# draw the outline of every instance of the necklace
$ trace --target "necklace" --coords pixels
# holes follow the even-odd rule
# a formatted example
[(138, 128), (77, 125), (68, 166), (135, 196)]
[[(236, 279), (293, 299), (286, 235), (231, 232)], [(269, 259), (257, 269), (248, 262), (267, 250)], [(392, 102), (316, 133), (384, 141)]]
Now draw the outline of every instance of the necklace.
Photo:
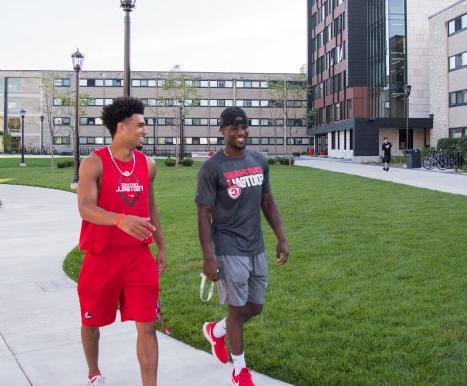
[(128, 171), (126, 171), (122, 172), (115, 160), (111, 151), (110, 146), (107, 146), (111, 159), (113, 162), (115, 166), (121, 175), (128, 177), (132, 175), (134, 171), (136, 163), (135, 155), (133, 151), (132, 157), (133, 159), (133, 166), (130, 172)]

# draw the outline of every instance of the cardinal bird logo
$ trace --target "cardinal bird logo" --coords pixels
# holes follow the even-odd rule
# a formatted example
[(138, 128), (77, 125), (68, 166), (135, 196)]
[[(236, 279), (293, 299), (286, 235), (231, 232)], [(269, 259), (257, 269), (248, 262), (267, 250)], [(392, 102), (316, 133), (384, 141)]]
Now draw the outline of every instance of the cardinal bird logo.
[(232, 199), (236, 200), (241, 194), (241, 187), (240, 187), (237, 185), (232, 185), (234, 186), (230, 186), (227, 190), (228, 194)]

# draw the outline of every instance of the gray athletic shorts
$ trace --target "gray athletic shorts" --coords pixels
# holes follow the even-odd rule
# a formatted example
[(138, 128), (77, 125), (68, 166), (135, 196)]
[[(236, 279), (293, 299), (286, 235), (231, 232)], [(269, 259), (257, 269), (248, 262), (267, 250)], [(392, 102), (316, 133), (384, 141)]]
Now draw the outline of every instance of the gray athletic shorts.
[(220, 303), (235, 306), (243, 306), (247, 303), (259, 304), (263, 304), (268, 283), (268, 260), (265, 252), (252, 256), (242, 256), (228, 255), (216, 256), (220, 271), (218, 285), (218, 290)]

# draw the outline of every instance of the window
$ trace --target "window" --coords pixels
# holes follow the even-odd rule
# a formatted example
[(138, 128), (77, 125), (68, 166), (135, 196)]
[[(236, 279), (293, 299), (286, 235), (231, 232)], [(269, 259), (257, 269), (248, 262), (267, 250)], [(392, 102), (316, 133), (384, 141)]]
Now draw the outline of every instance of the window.
[(467, 66), (467, 51), (450, 57), (449, 60), (449, 69), (450, 71), (461, 68)]
[(70, 117), (54, 117), (53, 120), (54, 125), (58, 125), (56, 126), (63, 125), (70, 125)]
[(70, 137), (68, 136), (54, 136), (53, 139), (53, 144), (56, 145), (69, 145), (70, 143)]
[(212, 126), (218, 126), (218, 119), (216, 118), (212, 118), (210, 119), (209, 120), (209, 125)]
[(449, 22), (448, 27), (448, 36), (449, 36), (464, 30), (467, 29), (467, 14), (465, 14)]
[(467, 136), (467, 127), (462, 127), (464, 128), (450, 128), (449, 130), (449, 134), (451, 138), (459, 138)]
[(70, 79), (68, 78), (63, 78), (65, 79), (60, 78), (58, 79), (54, 79), (53, 81), (53, 85), (56, 87), (69, 87), (70, 85)]
[(449, 105), (450, 107), (454, 107), (463, 105), (467, 105), (467, 90), (459, 90), (461, 91), (457, 91), (449, 93)]
[(102, 137), (95, 137), (95, 144), (102, 145), (104, 144), (104, 138)]
[(336, 132), (334, 131), (332, 132), (331, 133), (331, 149), (335, 149), (335, 136)]

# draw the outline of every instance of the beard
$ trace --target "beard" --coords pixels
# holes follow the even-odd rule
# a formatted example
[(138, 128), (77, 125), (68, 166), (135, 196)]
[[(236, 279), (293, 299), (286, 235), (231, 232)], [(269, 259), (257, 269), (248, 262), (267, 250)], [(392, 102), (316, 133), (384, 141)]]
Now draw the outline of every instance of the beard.
[(141, 145), (137, 145), (136, 148), (139, 152), (140, 151), (143, 149), (143, 145), (139, 144)]

